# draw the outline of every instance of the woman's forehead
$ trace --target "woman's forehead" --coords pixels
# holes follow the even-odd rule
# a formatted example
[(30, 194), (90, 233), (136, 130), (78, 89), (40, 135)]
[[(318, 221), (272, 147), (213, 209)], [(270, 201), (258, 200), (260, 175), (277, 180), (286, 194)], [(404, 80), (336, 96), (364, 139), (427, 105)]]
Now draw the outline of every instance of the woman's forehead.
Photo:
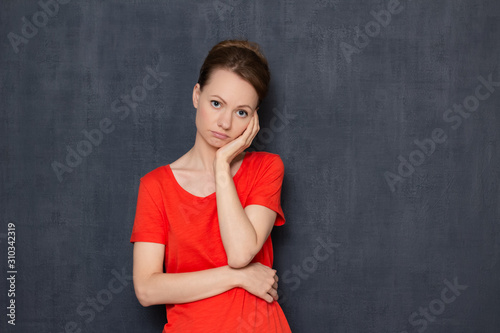
[(248, 82), (235, 73), (225, 69), (218, 69), (211, 73), (210, 78), (204, 88), (205, 91), (210, 95), (217, 95), (226, 100), (226, 102), (237, 100), (243, 103), (243, 104), (256, 105), (258, 100), (258, 95), (254, 87)]

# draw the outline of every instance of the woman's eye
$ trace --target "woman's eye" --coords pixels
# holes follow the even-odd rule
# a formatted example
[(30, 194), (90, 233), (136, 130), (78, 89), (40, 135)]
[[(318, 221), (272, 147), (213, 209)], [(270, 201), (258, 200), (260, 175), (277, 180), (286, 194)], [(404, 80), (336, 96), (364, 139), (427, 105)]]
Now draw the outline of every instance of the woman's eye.
[(218, 108), (220, 107), (220, 103), (218, 101), (212, 100), (211, 103), (213, 107)]
[(238, 114), (243, 117), (249, 115), (247, 114), (249, 113), (244, 110), (240, 110), (239, 109)]

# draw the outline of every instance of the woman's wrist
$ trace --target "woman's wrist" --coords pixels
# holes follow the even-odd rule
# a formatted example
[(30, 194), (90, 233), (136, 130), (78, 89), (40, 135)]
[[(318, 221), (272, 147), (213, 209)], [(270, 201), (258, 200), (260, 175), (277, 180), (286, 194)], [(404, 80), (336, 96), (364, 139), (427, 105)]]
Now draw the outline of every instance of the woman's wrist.
[(220, 172), (229, 172), (230, 170), (230, 163), (227, 162), (222, 160), (217, 160), (217, 158), (214, 162), (214, 171), (215, 173)]
[(230, 275), (231, 285), (233, 288), (238, 287), (243, 288), (244, 284), (244, 273), (242, 269), (236, 268), (232, 268), (231, 266), (227, 265), (228, 272)]

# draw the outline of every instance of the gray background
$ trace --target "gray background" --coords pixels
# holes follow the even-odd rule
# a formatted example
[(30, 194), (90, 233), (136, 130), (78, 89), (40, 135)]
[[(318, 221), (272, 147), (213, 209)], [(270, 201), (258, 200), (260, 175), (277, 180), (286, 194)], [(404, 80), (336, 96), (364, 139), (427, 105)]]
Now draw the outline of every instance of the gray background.
[[(288, 223), (272, 231), (283, 309), (294, 332), (497, 332), (500, 325), (499, 128), (500, 87), (495, 87), (471, 114), (445, 113), (456, 104), (472, 101), (481, 76), (499, 82), (500, 1), (418, 1), (402, 0), (387, 25), (376, 24), (373, 14), (386, 9), (391, 1), (322, 0), (310, 1), (73, 1), (59, 6), (57, 15), (44, 17), (37, 1), (1, 1), (0, 92), (1, 213), (0, 258), (1, 332), (64, 332), (65, 324), (87, 332), (160, 332), (165, 321), (164, 306), (141, 307), (127, 278), (112, 294), (109, 285), (117, 274), (131, 275), (133, 246), (129, 243), (140, 177), (155, 168), (173, 161), (193, 147), (195, 131), (191, 94), (201, 64), (210, 47), (222, 39), (243, 37), (260, 43), (269, 61), (273, 76), (270, 94), (260, 109), (261, 131), (268, 133), (256, 139), (255, 149), (280, 154), (286, 169), (281, 201)], [(114, 126), (79, 164), (58, 179), (52, 165), (54, 161), (67, 165), (65, 156), (85, 138), (82, 131), (95, 129), (107, 117)], [(7, 222), (16, 225), (16, 326), (6, 325)], [(127, 116), (113, 111), (112, 102), (139, 90), (148, 65), (167, 75)], [(440, 127), (448, 137), (429, 155), (419, 154), (414, 140), (424, 140)], [(8, 38), (10, 32), (22, 37), (23, 17), (33, 23), (33, 14), (43, 26), (16, 49)], [(383, 173), (398, 174), (399, 156), (407, 161), (411, 157), (419, 163), (391, 188)], [(319, 239), (336, 244), (325, 260), (313, 259)], [(355, 38), (360, 49), (349, 57), (344, 54), (341, 47), (356, 47)], [(445, 114), (462, 119), (459, 127), (442, 119)], [(367, 23), (372, 37), (356, 37), (356, 26), (364, 32)], [(445, 281), (467, 286), (453, 294)], [(432, 307), (427, 317), (418, 313)]]

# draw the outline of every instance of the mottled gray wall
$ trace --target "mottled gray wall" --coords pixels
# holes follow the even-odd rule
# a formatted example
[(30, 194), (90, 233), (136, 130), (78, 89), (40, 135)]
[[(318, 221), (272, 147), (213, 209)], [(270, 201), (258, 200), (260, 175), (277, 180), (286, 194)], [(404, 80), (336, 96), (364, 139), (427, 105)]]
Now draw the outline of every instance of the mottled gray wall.
[[(287, 224), (274, 230), (275, 266), (280, 277), (281, 304), (294, 332), (497, 332), (500, 322), (499, 128), (500, 76), (500, 4), (497, 0), (379, 1), (324, 0), (308, 1), (62, 1), (55, 10), (54, 0), (30, 1), (1, 1), (0, 103), (1, 207), (0, 258), (1, 332), (160, 332), (165, 321), (164, 306), (140, 307), (131, 285), (132, 249), (129, 239), (133, 223), (139, 178), (154, 168), (172, 162), (193, 146), (195, 131), (191, 93), (202, 61), (212, 44), (229, 37), (244, 37), (260, 43), (269, 59), (273, 76), (271, 92), (261, 109), (261, 133), (254, 143), (255, 148), (280, 154), (286, 167), (282, 198)], [(8, 222), (15, 226), (15, 273), (8, 273)], [(8, 303), (15, 299), (15, 326), (7, 325)], [(156, 73), (149, 90), (143, 87), (143, 77)], [(8, 296), (10, 275), (15, 277), (15, 296)]]

